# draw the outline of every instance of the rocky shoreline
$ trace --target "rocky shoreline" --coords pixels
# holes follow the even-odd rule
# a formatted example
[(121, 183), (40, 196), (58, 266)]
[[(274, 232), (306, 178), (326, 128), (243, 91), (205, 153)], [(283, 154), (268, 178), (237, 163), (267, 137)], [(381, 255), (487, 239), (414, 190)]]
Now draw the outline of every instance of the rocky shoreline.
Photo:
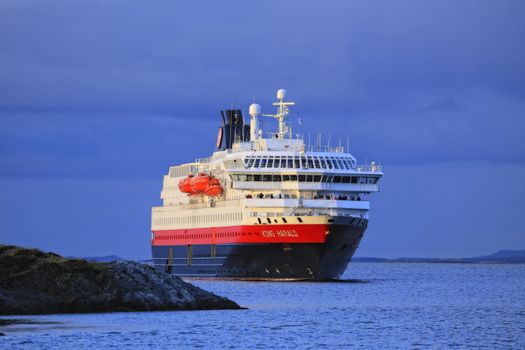
[(108, 263), (95, 263), (80, 259), (67, 259), (53, 253), (45, 253), (40, 250), (0, 245), (0, 315), (16, 315), (66, 313), (81, 313), (131, 311), (205, 310), (222, 309), (241, 309), (239, 305), (228, 299), (203, 290), (190, 284), (175, 276), (159, 271), (148, 265), (127, 261), (119, 261)]

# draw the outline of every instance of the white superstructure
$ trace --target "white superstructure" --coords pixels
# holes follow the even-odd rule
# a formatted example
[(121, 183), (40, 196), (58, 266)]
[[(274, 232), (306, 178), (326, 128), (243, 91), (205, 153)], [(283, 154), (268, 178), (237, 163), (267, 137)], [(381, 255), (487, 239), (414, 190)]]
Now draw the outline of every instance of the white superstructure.
[[(264, 223), (283, 222), (282, 218), (299, 216), (303, 222), (315, 223), (328, 221), (332, 217), (347, 217), (362, 221), (364, 226), (368, 223), (369, 194), (379, 191), (379, 181), (383, 173), (379, 164), (373, 163), (358, 166), (355, 158), (343, 146), (313, 150), (308, 148), (301, 137), (293, 137), (291, 128), (286, 122), (292, 102), (285, 102), (286, 90), (280, 89), (277, 94), (278, 100), (274, 105), (278, 108), (275, 114), (262, 114), (260, 105), (252, 104), (249, 109), (251, 119), (249, 136), (230, 135), (234, 141), (230, 148), (216, 151), (211, 157), (198, 159), (194, 162), (170, 167), (169, 172), (164, 178), (161, 196), (163, 205), (152, 209), (152, 232), (167, 230), (216, 226), (249, 225)], [(221, 196), (189, 196), (179, 190), (179, 182), (191, 175), (197, 176), (202, 173), (217, 178), (223, 188)], [(259, 129), (260, 117), (275, 118), (278, 122), (278, 130), (267, 136)]]

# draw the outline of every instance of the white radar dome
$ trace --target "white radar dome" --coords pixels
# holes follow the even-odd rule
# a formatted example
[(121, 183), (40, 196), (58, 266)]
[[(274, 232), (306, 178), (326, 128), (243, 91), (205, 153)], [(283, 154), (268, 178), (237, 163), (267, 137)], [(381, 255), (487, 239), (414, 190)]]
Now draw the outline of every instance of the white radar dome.
[(285, 89), (279, 89), (277, 92), (277, 99), (280, 99), (281, 100), (286, 98), (286, 93), (287, 93)]
[(249, 115), (253, 117), (256, 117), (260, 115), (261, 113), (261, 106), (258, 104), (254, 103), (249, 106)]

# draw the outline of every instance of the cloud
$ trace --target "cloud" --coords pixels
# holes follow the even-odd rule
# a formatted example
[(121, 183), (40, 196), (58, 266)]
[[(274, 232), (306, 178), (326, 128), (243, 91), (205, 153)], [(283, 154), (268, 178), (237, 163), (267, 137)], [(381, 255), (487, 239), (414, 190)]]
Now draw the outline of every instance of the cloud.
[(32, 1), (5, 1), (0, 4), (0, 126), (0, 160), (2, 176), (20, 176), (30, 173), (49, 176), (101, 176), (105, 174), (149, 174), (151, 168), (158, 172), (171, 163), (185, 160), (180, 150), (192, 148), (196, 156), (211, 153), (220, 109), (232, 106), (245, 108), (255, 99), (268, 111), (277, 88), (286, 87), (305, 123), (300, 133), (332, 133), (332, 144), (351, 136), (352, 151), (359, 157), (394, 163), (471, 160), (523, 162), (525, 153), (519, 130), (523, 129), (525, 74), (521, 63), (525, 61), (525, 25), (521, 17), (525, 6), (520, 2), (373, 2), (297, 2), (248, 3), (241, 1), (202, 4), (191, 2), (100, 1), (84, 2), (50, 1), (44, 6)]

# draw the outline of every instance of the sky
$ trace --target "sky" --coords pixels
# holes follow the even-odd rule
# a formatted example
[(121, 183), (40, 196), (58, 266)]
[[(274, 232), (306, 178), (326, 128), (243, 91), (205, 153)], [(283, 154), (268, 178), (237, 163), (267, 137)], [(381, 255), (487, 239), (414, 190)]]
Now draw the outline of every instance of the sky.
[(62, 1), (2, 0), (0, 10), (0, 243), (34, 247), (70, 256), (98, 256), (114, 254), (128, 258), (149, 258), (150, 208), (160, 204), (161, 181), (169, 166), (208, 156), (213, 151), (221, 109), (234, 107), (246, 110), (254, 100), (269, 114), (278, 88), (287, 88), (289, 98), (297, 103), (292, 111), (303, 120), (298, 133), (329, 136), (333, 142), (350, 140), (350, 149), (360, 162), (375, 160), (384, 165), (381, 192), (371, 196), (370, 224), (356, 256), (458, 257), (484, 255), (503, 249), (525, 249), (525, 20), (525, 2), (519, 0), (307, 1)]

